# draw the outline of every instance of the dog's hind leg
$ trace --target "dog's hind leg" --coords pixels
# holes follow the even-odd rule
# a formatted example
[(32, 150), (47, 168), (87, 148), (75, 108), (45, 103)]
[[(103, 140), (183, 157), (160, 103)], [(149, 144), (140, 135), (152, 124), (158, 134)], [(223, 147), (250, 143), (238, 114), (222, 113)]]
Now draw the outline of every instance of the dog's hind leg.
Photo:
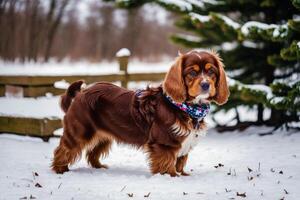
[(92, 166), (94, 168), (108, 168), (108, 166), (100, 163), (99, 158), (102, 157), (102, 158), (108, 155), (112, 142), (112, 141), (108, 139), (103, 139), (105, 140), (99, 140), (99, 142), (93, 147), (89, 149), (87, 149), (86, 156), (87, 161), (91, 167)]
[(59, 145), (56, 149), (55, 148), (53, 161), (51, 166), (53, 170), (57, 173), (63, 173), (69, 170), (68, 166), (74, 163), (79, 156), (80, 158), (81, 152), (81, 146), (77, 144), (77, 142), (72, 136), (67, 134), (65, 132), (61, 139)]
[(94, 136), (94, 131), (93, 127), (87, 124), (84, 124), (77, 120), (73, 120), (71, 124), (69, 118), (64, 117), (64, 131), (63, 136), (62, 136), (58, 147), (55, 149), (54, 154), (54, 158), (52, 164), (52, 169), (57, 173), (63, 173), (69, 170), (68, 166), (72, 164), (78, 159), (80, 158), (83, 149), (91, 140)]

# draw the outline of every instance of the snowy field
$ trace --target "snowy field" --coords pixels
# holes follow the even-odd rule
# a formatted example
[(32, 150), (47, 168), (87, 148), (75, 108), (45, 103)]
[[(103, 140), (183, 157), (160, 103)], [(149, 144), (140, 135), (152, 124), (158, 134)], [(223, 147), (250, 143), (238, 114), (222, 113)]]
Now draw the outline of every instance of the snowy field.
[[(276, 134), (263, 137), (259, 137), (257, 133), (268, 132), (268, 128), (251, 128), (243, 133), (230, 133), (218, 134), (211, 128), (207, 135), (191, 153), (186, 169), (192, 175), (188, 177), (180, 177), (172, 178), (167, 175), (151, 175), (147, 165), (146, 156), (142, 151), (138, 151), (127, 146), (113, 146), (110, 156), (103, 161), (110, 166), (108, 170), (90, 168), (83, 159), (71, 167), (71, 171), (59, 176), (49, 169), (53, 151), (59, 142), (59, 138), (52, 138), (46, 143), (37, 138), (4, 134), (0, 134), (0, 200), (5, 199), (123, 199), (197, 199), (209, 200), (238, 199), (297, 200), (300, 196), (300, 133), (286, 133), (278, 131)], [(38, 75), (118, 73), (118, 63), (108, 63), (94, 64), (82, 62), (72, 64), (68, 63), (58, 63), (36, 64), (28, 63), (24, 65), (17, 63), (5, 63), (0, 61), (0, 75)], [(0, 97), (0, 115), (20, 116), (40, 118), (47, 117), (63, 117), (63, 113), (58, 106), (59, 97), (50, 97), (28, 98)], [(135, 62), (131, 62), (129, 66), (129, 72), (163, 72), (168, 70), (170, 62), (146, 64)], [(216, 120), (224, 124), (233, 123), (230, 119), (235, 115), (234, 111), (226, 113), (220, 113), (214, 116)], [(238, 108), (241, 113), (241, 120), (255, 120), (256, 113), (243, 108)], [(130, 89), (144, 88), (147, 82), (129, 84)], [(210, 115), (207, 119), (210, 128), (214, 125)], [(266, 109), (265, 117), (270, 114)]]
[(30, 199), (30, 197), (40, 199), (214, 199), (273, 199), (299, 199), (300, 195), (299, 189), (300, 185), (300, 134), (293, 134), (289, 135), (284, 133), (262, 137), (252, 134), (259, 130), (253, 129), (243, 134), (231, 133), (217, 134), (211, 129), (208, 134), (191, 153), (186, 170), (192, 174), (188, 177), (180, 177), (172, 178), (167, 175), (151, 175), (148, 169), (145, 154), (126, 146), (113, 146), (111, 153), (103, 162), (111, 167), (107, 170), (90, 168), (83, 159), (71, 167), (71, 171), (59, 176), (52, 172), (49, 167), (52, 159), (52, 152), (59, 142), (58, 138), (51, 139), (49, 143), (42, 142), (41, 139), (4, 134), (0, 136), (0, 199)]

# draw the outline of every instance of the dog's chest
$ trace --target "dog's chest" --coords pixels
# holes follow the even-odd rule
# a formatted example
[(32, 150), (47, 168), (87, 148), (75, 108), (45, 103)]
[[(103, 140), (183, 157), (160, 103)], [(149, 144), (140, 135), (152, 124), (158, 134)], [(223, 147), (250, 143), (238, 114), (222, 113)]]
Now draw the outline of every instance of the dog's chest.
[(185, 139), (182, 144), (182, 146), (179, 151), (177, 155), (177, 157), (180, 157), (185, 155), (189, 153), (189, 151), (193, 149), (198, 143), (201, 137), (205, 136), (206, 132), (206, 130), (192, 130), (188, 136)]

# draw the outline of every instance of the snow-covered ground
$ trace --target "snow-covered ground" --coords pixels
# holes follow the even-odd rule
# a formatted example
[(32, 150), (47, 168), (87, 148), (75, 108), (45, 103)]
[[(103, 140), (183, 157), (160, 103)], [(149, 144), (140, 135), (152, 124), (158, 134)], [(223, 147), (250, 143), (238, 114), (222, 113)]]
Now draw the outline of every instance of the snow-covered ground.
[[(247, 132), (216, 134), (213, 128), (209, 130), (207, 137), (203, 138), (199, 145), (191, 152), (186, 170), (192, 174), (188, 177), (180, 177), (172, 178), (166, 175), (151, 175), (148, 168), (145, 154), (130, 147), (114, 145), (109, 157), (105, 159), (104, 163), (109, 165), (110, 169), (106, 170), (89, 168), (84, 159), (72, 166), (71, 171), (59, 176), (49, 169), (53, 151), (60, 139), (51, 138), (48, 144), (37, 138), (4, 134), (0, 134), (0, 200), (5, 199), (115, 199), (220, 199), (266, 199), (270, 200), (279, 199), (299, 199), (300, 191), (300, 133), (289, 134), (278, 131), (275, 135), (260, 137), (256, 133), (268, 132), (268, 128), (249, 128)], [(93, 63), (81, 62), (70, 64), (71, 62), (39, 64), (28, 63), (24, 65), (19, 63), (7, 63), (0, 61), (0, 75), (37, 75), (118, 73), (118, 63)], [(0, 97), (0, 115), (9, 115), (41, 118), (46, 117), (63, 117), (63, 113), (59, 107), (59, 97), (24, 98)], [(129, 72), (166, 72), (170, 66), (170, 62), (146, 64), (133, 61), (129, 65)], [(234, 110), (227, 113), (222, 112), (214, 116), (217, 121), (227, 124), (234, 115)], [(240, 106), (241, 120), (255, 120), (256, 113)], [(138, 83), (130, 83), (129, 87), (133, 89), (145, 87), (149, 82), (142, 82)], [(210, 128), (214, 125), (210, 115), (207, 119)], [(264, 115), (270, 115), (269, 110)]]
[(0, 115), (10, 116), (31, 117), (36, 118), (40, 118), (49, 117), (47, 118), (55, 117), (62, 118), (64, 114), (62, 110), (60, 109), (59, 104), (59, 99), (58, 95), (53, 97), (49, 97), (27, 98), (20, 98), (4, 97), (0, 97)]
[[(250, 129), (247, 133), (241, 134), (233, 133), (217, 134), (211, 129), (208, 134), (190, 154), (186, 170), (192, 174), (188, 177), (178, 177), (172, 178), (167, 175), (151, 175), (148, 169), (145, 154), (127, 146), (120, 146), (114, 145), (108, 158), (103, 161), (111, 167), (107, 170), (90, 168), (83, 159), (71, 167), (71, 171), (59, 176), (52, 172), (49, 167), (51, 162), (53, 150), (58, 144), (59, 138), (52, 138), (48, 144), (39, 139), (5, 134), (0, 135), (0, 199), (17, 199), (34, 197), (38, 199), (181, 199), (262, 199), (299, 199), (300, 195), (300, 134), (287, 135), (283, 133), (269, 136), (261, 137), (254, 134), (259, 129)], [(237, 193), (241, 195), (245, 194), (246, 198), (237, 196)], [(148, 193), (149, 197), (143, 197)]]

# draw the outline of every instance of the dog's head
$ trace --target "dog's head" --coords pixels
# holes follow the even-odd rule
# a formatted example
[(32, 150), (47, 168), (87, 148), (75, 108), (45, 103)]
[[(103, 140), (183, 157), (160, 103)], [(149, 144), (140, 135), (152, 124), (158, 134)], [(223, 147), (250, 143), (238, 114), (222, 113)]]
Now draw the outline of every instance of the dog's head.
[(224, 67), (221, 59), (217, 53), (213, 51), (191, 51), (187, 53), (179, 55), (175, 62), (167, 74), (163, 83), (163, 89), (165, 93), (178, 103), (186, 101), (187, 102), (199, 103), (201, 101), (213, 101), (220, 105), (226, 103), (228, 99), (229, 95), (229, 90), (226, 79), (226, 75), (223, 67)]

